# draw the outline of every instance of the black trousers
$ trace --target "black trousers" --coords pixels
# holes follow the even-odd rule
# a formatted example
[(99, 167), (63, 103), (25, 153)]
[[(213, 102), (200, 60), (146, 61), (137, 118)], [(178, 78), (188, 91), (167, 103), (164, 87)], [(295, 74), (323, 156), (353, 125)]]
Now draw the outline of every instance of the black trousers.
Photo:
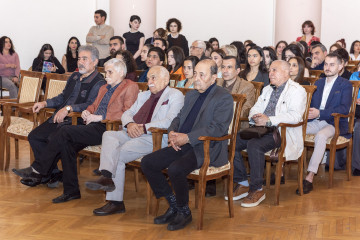
[(147, 155), (141, 160), (141, 168), (157, 198), (166, 197), (173, 193), (173, 192), (165, 176), (162, 172), (162, 170), (168, 168), (168, 174), (176, 196), (177, 206), (183, 206), (188, 205), (189, 199), (189, 192), (187, 180), (187, 175), (198, 168), (195, 154), (191, 144), (186, 144), (181, 147), (182, 150), (176, 151), (171, 147), (167, 147)]
[(99, 123), (92, 123), (88, 125), (68, 125), (57, 127), (58, 124), (56, 124), (45, 122), (31, 132), (29, 136), (29, 141), (35, 156), (35, 160), (32, 166), (35, 169), (42, 175), (48, 175), (56, 165), (59, 159), (61, 158), (63, 173), (63, 179), (64, 193), (68, 194), (80, 191), (79, 190), (77, 174), (76, 154), (82, 149), (87, 146), (97, 145), (101, 144), (102, 138), (102, 134), (105, 132), (106, 128), (105, 124)]
[(247, 180), (247, 175), (246, 171), (241, 154), (241, 150), (247, 149), (249, 165), (250, 165), (250, 190), (254, 191), (262, 188), (265, 160), (264, 154), (269, 151), (280, 146), (276, 146), (272, 133), (271, 134), (267, 134), (261, 138), (256, 138), (249, 140), (244, 140), (240, 138), (240, 134), (237, 135), (236, 146), (236, 151), (234, 161), (234, 182), (238, 182), (242, 181)]

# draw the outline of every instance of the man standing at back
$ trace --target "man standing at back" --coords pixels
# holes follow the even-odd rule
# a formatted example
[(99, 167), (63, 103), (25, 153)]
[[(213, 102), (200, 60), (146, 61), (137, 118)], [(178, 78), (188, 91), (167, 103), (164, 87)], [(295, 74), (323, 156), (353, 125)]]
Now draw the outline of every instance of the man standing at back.
[(105, 24), (105, 23), (107, 16), (106, 12), (103, 10), (96, 10), (95, 13), (94, 18), (96, 25), (91, 27), (86, 37), (86, 42), (91, 44), (96, 47), (99, 51), (99, 58), (102, 59), (108, 57), (109, 53), (109, 47), (108, 49), (110, 38), (114, 36), (114, 31), (113, 27), (110, 26)]

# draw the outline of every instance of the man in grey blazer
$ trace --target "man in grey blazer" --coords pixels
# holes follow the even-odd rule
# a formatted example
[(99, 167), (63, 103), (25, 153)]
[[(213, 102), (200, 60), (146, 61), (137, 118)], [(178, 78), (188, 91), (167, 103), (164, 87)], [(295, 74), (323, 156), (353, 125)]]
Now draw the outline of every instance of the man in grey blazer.
[[(185, 98), (184, 106), (178, 115), (172, 122), (168, 129), (169, 139), (169, 146), (146, 156), (142, 159), (141, 166), (143, 172), (147, 178), (157, 198), (165, 197), (169, 203), (170, 206), (166, 213), (154, 219), (154, 224), (162, 224), (169, 223), (167, 230), (176, 230), (184, 228), (192, 219), (191, 211), (188, 206), (189, 196), (189, 191), (187, 181), (187, 175), (202, 166), (204, 159), (203, 142), (197, 139), (200, 136), (209, 136), (220, 137), (226, 135), (233, 115), (233, 97), (224, 89), (216, 85), (217, 67), (214, 61), (208, 59), (200, 61), (196, 66), (194, 72), (195, 78), (194, 86), (196, 90), (188, 92)], [(225, 165), (228, 161), (228, 150), (227, 141), (213, 142), (210, 145), (210, 165), (218, 167)], [(166, 178), (162, 173), (164, 168), (168, 168), (168, 173), (172, 188), (169, 185)], [(173, 187), (175, 194), (172, 192)]]
[[(147, 74), (149, 91), (139, 93), (138, 98), (131, 108), (124, 112), (121, 118), (124, 129), (120, 131), (106, 131), (103, 135), (99, 169), (101, 173), (101, 177), (95, 181), (90, 181), (86, 182), (86, 187), (92, 190), (105, 190), (107, 203), (103, 207), (95, 209), (93, 213), (101, 216), (125, 212), (125, 207), (123, 202), (123, 198), (125, 177), (125, 164), (145, 155), (152, 152), (153, 148), (152, 136), (148, 129), (152, 127), (163, 128), (168, 128), (171, 122), (178, 114), (184, 103), (184, 97), (181, 92), (173, 88), (168, 87), (169, 79), (169, 73), (164, 67), (158, 66), (153, 66)], [(167, 146), (168, 138), (165, 134), (162, 141), (162, 147)]]

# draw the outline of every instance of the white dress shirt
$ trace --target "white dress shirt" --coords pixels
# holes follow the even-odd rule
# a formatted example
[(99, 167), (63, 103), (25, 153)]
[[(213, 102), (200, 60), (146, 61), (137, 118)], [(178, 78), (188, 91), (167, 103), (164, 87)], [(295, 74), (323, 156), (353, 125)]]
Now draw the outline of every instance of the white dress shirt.
[(322, 96), (322, 102), (321, 100), (320, 110), (324, 110), (326, 105), (327, 101), (328, 98), (334, 83), (337, 78), (337, 76), (335, 77), (329, 82), (327, 77), (325, 83), (325, 84)]

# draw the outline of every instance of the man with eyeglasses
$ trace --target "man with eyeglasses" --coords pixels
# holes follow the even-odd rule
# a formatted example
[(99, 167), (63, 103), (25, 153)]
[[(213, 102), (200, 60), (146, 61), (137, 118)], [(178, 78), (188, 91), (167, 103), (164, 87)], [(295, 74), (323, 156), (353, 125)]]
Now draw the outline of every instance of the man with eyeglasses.
[(200, 40), (195, 40), (190, 47), (190, 56), (195, 56), (199, 58), (200, 60), (200, 61), (206, 58), (205, 54), (206, 46), (205, 42)]
[[(168, 72), (163, 66), (152, 66), (147, 74), (149, 90), (144, 92), (139, 93), (137, 100), (130, 109), (123, 113), (121, 120), (124, 128), (120, 131), (106, 131), (103, 135), (99, 169), (101, 173), (101, 177), (94, 181), (86, 182), (86, 187), (91, 190), (102, 190), (106, 191), (106, 199), (108, 202), (102, 207), (93, 210), (94, 215), (102, 216), (125, 212), (125, 206), (123, 200), (125, 177), (125, 164), (152, 152), (153, 148), (152, 134), (148, 129), (152, 127), (163, 128), (168, 128), (171, 122), (178, 114), (184, 103), (184, 97), (181, 92), (168, 86), (170, 77)], [(168, 146), (168, 137), (166, 133), (162, 140), (162, 147)]]
[(161, 48), (157, 47), (154, 47), (149, 49), (146, 61), (146, 66), (147, 64), (148, 69), (144, 71), (140, 77), (138, 82), (147, 82), (147, 79), (148, 73), (151, 67), (156, 66), (162, 66), (165, 60), (165, 53)]
[(87, 45), (79, 47), (78, 68), (80, 72), (75, 72), (70, 76), (62, 93), (55, 97), (41, 102), (35, 103), (32, 111), (37, 113), (42, 109), (46, 107), (56, 109), (54, 114), (42, 124), (29, 133), (28, 138), (31, 147), (34, 154), (35, 160), (33, 164), (29, 167), (24, 169), (12, 169), (16, 174), (25, 179), (20, 182), (29, 186), (34, 186), (40, 183), (32, 180), (34, 176), (39, 174), (43, 175), (41, 183), (56, 183), (62, 175), (56, 171), (52, 172), (57, 174), (51, 178), (49, 175), (54, 168), (56, 168), (56, 164), (49, 169), (43, 171), (42, 164), (42, 159), (51, 153), (48, 145), (61, 128), (72, 123), (71, 118), (66, 116), (71, 112), (82, 112), (94, 101), (99, 91), (100, 87), (106, 83), (102, 75), (96, 69), (99, 57), (99, 53), (96, 47)]
[(114, 55), (117, 51), (126, 49), (125, 48), (125, 46), (123, 38), (119, 36), (114, 36), (110, 38), (109, 47), (110, 55), (107, 57), (99, 60), (98, 66), (100, 67), (104, 67), (104, 64), (110, 59), (115, 57)]

